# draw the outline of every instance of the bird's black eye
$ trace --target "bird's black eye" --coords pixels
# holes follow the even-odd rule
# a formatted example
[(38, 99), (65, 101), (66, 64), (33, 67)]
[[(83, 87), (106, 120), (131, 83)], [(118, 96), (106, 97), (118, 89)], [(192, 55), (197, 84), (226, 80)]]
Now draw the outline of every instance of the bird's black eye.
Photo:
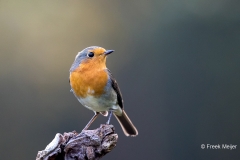
[(94, 55), (94, 53), (93, 52), (89, 52), (87, 56), (89, 57), (93, 57)]

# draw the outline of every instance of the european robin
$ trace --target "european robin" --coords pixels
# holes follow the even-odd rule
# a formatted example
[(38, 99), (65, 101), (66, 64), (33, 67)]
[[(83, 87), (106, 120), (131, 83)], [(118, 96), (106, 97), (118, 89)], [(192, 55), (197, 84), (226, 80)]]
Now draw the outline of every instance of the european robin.
[(76, 55), (75, 59), (70, 69), (70, 82), (71, 90), (81, 104), (94, 112), (94, 116), (92, 118), (85, 127), (84, 130), (88, 129), (89, 127), (98, 116), (100, 112), (103, 116), (109, 116), (107, 123), (109, 125), (112, 114), (115, 116), (121, 126), (122, 129), (126, 136), (134, 136), (138, 135), (138, 131), (129, 118), (124, 110), (122, 96), (119, 88), (117, 83), (115, 79), (112, 75), (110, 71), (106, 66), (106, 59), (108, 55), (115, 51), (113, 50), (105, 50), (104, 48), (96, 46), (92, 46), (84, 49)]

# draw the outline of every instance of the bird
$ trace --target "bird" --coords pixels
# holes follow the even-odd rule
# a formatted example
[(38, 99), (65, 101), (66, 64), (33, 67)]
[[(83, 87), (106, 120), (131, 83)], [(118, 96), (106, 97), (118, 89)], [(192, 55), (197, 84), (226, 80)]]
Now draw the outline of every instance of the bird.
[(107, 50), (101, 47), (97, 46), (91, 46), (84, 49), (77, 54), (73, 63), (70, 68), (70, 75), (69, 79), (71, 90), (79, 102), (85, 107), (94, 112), (94, 116), (90, 120), (84, 128), (83, 130), (87, 130), (96, 118), (101, 114), (104, 116), (108, 116), (107, 124), (110, 124), (111, 117), (114, 115), (119, 123), (125, 135), (128, 136), (134, 137), (138, 135), (138, 131), (126, 113), (124, 109), (122, 95), (116, 80), (110, 71), (106, 66), (106, 62), (107, 56), (114, 52), (114, 50)]

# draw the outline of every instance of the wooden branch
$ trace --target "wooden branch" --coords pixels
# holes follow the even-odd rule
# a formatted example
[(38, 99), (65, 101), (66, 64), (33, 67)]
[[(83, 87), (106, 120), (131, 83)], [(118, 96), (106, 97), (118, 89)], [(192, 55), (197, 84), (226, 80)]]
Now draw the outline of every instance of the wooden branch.
[(113, 125), (109, 125), (103, 124), (100, 126), (101, 127), (94, 130), (85, 130), (83, 131), (79, 134), (75, 131), (63, 134), (57, 133), (54, 139), (47, 146), (43, 151), (38, 151), (37, 155), (36, 160), (95, 160), (99, 159), (111, 151), (116, 145), (118, 139), (118, 135), (116, 134), (115, 134)]

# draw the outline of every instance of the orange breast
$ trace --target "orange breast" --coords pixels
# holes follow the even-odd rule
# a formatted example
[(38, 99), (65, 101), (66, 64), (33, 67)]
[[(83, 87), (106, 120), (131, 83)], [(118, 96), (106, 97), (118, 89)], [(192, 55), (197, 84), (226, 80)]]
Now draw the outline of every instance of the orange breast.
[(71, 86), (75, 93), (78, 97), (84, 98), (88, 95), (91, 95), (97, 97), (103, 94), (104, 93), (104, 89), (106, 85), (108, 80), (108, 76), (106, 70), (105, 72), (104, 66), (97, 65), (95, 64), (91, 64), (91, 61), (82, 64), (74, 71), (70, 73), (70, 82)]

